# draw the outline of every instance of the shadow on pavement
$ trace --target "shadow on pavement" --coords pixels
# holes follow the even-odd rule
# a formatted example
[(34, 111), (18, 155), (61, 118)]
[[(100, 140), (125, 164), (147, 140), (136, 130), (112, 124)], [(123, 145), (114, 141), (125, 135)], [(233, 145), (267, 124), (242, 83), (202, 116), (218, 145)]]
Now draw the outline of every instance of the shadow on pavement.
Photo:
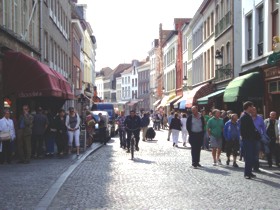
[(231, 174), (229, 172), (221, 170), (216, 169), (212, 167), (213, 168), (209, 168), (204, 166), (200, 168), (198, 168), (205, 171), (209, 173), (218, 174), (225, 176), (229, 176)]
[(138, 158), (134, 158), (134, 160), (133, 161), (137, 163), (151, 164), (155, 162), (156, 161), (143, 160), (145, 159)]

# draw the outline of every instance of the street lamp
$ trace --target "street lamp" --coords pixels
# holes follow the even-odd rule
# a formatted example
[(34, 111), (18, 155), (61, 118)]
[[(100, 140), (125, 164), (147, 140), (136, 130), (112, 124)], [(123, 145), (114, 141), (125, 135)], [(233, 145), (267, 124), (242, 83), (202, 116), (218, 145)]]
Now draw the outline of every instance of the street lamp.
[(223, 64), (223, 57), (221, 53), (221, 51), (217, 50), (216, 49), (215, 61), (217, 69), (220, 68)]

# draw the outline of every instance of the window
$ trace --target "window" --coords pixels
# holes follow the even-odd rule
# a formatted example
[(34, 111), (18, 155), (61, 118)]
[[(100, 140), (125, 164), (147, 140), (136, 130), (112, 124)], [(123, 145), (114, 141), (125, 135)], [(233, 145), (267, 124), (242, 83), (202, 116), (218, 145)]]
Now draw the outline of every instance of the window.
[(247, 40), (248, 40), (247, 44), (248, 42), (247, 47), (247, 59), (248, 61), (252, 59), (252, 41), (253, 43), (252, 36), (252, 16), (251, 14), (247, 16), (247, 25), (248, 35)]
[(279, 0), (272, 0), (272, 37), (277, 36), (279, 32), (279, 8), (278, 10), (279, 6)]
[(132, 87), (134, 87), (134, 79), (132, 79)]
[(262, 43), (263, 41), (263, 33), (264, 23), (263, 10), (263, 6), (261, 6), (258, 10), (259, 19), (258, 17), (259, 28), (259, 43)]
[(139, 86), (137, 84), (137, 77), (135, 80), (135, 87)]
[(226, 46), (226, 62), (225, 60), (226, 63), (224, 64), (230, 64), (231, 62), (231, 60), (230, 55), (231, 57), (230, 52), (230, 43), (228, 42)]
[(212, 11), (211, 16), (211, 33), (213, 33), (214, 29), (214, 14)]
[(80, 89), (80, 75), (81, 73), (79, 68), (77, 66), (76, 68), (76, 88), (79, 89)]
[(48, 37), (47, 32), (44, 32), (44, 59), (47, 60), (48, 60)]
[(18, 5), (18, 0), (14, 0), (14, 12), (13, 12), (14, 14), (13, 31), (17, 33), (18, 34), (20, 33), (20, 29), (19, 26), (20, 28), (19, 21), (19, 14), (20, 12), (18, 8), (19, 8)]

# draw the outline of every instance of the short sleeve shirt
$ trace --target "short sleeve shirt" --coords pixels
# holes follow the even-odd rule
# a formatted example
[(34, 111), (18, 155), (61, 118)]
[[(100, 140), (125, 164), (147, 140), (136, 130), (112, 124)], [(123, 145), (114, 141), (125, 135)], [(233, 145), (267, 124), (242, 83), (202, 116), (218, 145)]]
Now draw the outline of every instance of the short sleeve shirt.
[(221, 118), (218, 119), (214, 117), (212, 117), (212, 118), (208, 120), (207, 126), (210, 130), (211, 135), (217, 138), (221, 138), (222, 136), (223, 127), (224, 127), (223, 119)]

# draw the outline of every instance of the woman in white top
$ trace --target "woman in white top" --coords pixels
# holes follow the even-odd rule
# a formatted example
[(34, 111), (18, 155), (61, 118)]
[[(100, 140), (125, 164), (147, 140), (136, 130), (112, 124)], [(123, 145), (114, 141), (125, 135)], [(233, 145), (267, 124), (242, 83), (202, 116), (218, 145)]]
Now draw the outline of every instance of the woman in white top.
[(77, 150), (77, 156), (79, 156), (80, 141), (79, 137), (80, 138), (80, 118), (77, 112), (76, 113), (73, 107), (70, 107), (69, 110), (69, 115), (66, 116), (66, 124), (65, 122), (68, 132), (68, 139), (69, 153), (70, 155), (72, 151), (72, 147), (73, 139), (73, 137), (75, 141), (75, 145)]
[(186, 123), (187, 121), (187, 116), (184, 112), (181, 119), (182, 128), (181, 126), (182, 138), (183, 142), (183, 146), (186, 147), (187, 137), (188, 134), (187, 129)]
[(15, 133), (14, 124), (12, 120), (10, 118), (10, 111), (9, 109), (5, 109), (4, 112), (4, 116), (0, 121), (0, 132), (9, 132), (10, 136), (11, 137), (6, 140), (6, 138), (1, 140), (0, 138), (0, 164), (4, 164), (4, 163), (6, 160), (9, 165), (11, 162), (11, 147), (10, 143), (16, 138)]

